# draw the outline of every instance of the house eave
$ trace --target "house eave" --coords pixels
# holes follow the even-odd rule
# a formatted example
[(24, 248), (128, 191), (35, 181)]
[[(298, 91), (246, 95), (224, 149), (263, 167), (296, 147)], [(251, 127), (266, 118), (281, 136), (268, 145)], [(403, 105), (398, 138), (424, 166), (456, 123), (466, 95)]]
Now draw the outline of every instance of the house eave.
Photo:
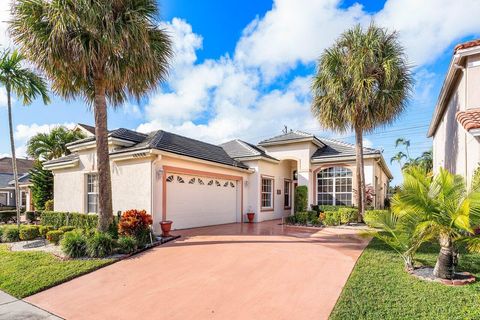
[(44, 169), (49, 170), (56, 170), (61, 169), (74, 168), (78, 166), (79, 164), (79, 159), (76, 159), (72, 160), (49, 164), (44, 164), (43, 167)]
[(259, 143), (259, 146), (272, 146), (289, 144), (305, 142), (311, 142), (317, 146), (319, 147), (323, 147), (326, 145), (325, 144), (315, 137), (306, 137), (306, 138), (277, 141), (271, 142), (263, 142)]
[(251, 156), (249, 157), (241, 157), (235, 158), (235, 160), (243, 162), (244, 161), (248, 161), (263, 160), (269, 162), (278, 164), (280, 161), (280, 160), (268, 158), (269, 157), (259, 156)]
[(480, 137), (480, 129), (472, 129), (468, 131), (469, 133), (475, 137)]
[(448, 71), (442, 86), (430, 125), (428, 130), (427, 137), (432, 137), (435, 133), (447, 107), (447, 99), (450, 94), (450, 89), (456, 78), (457, 73), (461, 71), (456, 65), (459, 65), (462, 61), (462, 59), (468, 56), (480, 53), (480, 46), (468, 48), (457, 51), (452, 58), (449, 65)]
[[(94, 140), (90, 141), (71, 145), (67, 145), (67, 148), (72, 152), (73, 152), (90, 149), (96, 147), (96, 141)], [(130, 147), (136, 144), (137, 143), (132, 141), (111, 137), (108, 138), (108, 143), (109, 147), (113, 146)]]

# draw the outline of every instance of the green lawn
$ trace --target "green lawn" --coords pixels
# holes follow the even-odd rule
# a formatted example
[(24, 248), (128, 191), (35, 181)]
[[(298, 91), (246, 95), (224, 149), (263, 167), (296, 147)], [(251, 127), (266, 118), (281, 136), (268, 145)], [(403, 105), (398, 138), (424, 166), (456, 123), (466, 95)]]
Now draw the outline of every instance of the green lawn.
[[(403, 265), (400, 258), (390, 249), (380, 242), (374, 239), (361, 256), (346, 285), (330, 317), (331, 320), (360, 319), (449, 319), (480, 319), (480, 255), (460, 255), (460, 261), (459, 270), (474, 272), (478, 282), (472, 285), (457, 287), (445, 286), (441, 284), (417, 280), (403, 271)], [(433, 245), (429, 245), (422, 248), (417, 256), (417, 260), (423, 264), (433, 266), (439, 249)]]
[(69, 260), (63, 261), (50, 254), (43, 252), (13, 252), (9, 251), (6, 245), (0, 245), (0, 289), (16, 297), (21, 298), (25, 297), (93, 270), (112, 262), (112, 260), (106, 259), (78, 260)]

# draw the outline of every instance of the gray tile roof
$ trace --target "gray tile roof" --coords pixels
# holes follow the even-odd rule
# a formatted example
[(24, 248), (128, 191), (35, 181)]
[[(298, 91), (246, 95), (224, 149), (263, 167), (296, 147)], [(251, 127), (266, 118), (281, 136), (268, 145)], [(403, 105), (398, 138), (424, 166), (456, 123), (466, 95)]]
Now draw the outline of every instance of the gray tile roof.
[(111, 154), (115, 154), (144, 149), (155, 149), (173, 153), (176, 154), (219, 163), (244, 169), (248, 169), (248, 166), (236, 160), (229, 156), (222, 147), (182, 136), (161, 130), (153, 132), (146, 136), (143, 141), (131, 147), (118, 150)]
[(311, 134), (296, 130), (297, 131), (291, 131), (285, 134), (286, 133), (267, 139), (263, 140), (258, 144), (260, 145), (268, 143), (283, 142), (301, 139), (309, 138), (313, 138), (316, 137), (312, 134)]
[[(324, 147), (318, 148), (316, 152), (312, 155), (312, 159), (317, 159), (335, 157), (351, 156), (355, 156), (355, 145), (347, 143), (332, 139), (323, 138), (319, 138), (325, 145)], [(379, 150), (364, 147), (364, 154), (376, 154), (376, 153), (380, 154), (382, 152)]]
[(256, 157), (263, 157), (278, 161), (279, 160), (267, 154), (263, 148), (254, 145), (244, 141), (238, 139), (232, 140), (227, 142), (220, 145), (227, 153), (231, 157), (235, 159), (241, 158)]
[(79, 126), (80, 126), (92, 134), (95, 134), (95, 127), (88, 125), (80, 123), (76, 124)]
[(13, 179), (13, 174), (9, 173), (0, 173), (0, 188), (5, 188), (10, 187), (12, 186), (8, 183)]
[[(109, 131), (108, 137), (110, 137), (138, 143), (142, 142), (148, 136), (145, 134), (124, 128), (120, 128), (112, 131)], [(94, 136), (92, 137), (88, 137), (84, 139), (81, 139), (70, 143), (66, 146), (71, 146), (87, 142), (94, 141), (95, 141), (95, 137)]]

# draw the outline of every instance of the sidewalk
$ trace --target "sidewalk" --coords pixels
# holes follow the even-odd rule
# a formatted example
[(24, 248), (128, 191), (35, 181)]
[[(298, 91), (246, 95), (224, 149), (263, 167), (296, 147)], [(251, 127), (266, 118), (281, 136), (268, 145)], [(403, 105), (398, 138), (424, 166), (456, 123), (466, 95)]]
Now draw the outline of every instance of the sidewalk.
[(22, 300), (20, 300), (0, 290), (0, 320), (18, 320), (22, 319), (37, 320), (58, 320), (62, 319), (48, 312), (34, 306)]

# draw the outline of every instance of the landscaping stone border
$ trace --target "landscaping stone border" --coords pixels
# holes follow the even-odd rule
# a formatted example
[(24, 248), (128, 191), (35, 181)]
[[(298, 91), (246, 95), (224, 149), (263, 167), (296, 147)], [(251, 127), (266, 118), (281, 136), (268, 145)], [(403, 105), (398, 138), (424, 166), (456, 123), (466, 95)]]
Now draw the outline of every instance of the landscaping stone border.
[(411, 275), (421, 280), (441, 283), (445, 285), (454, 286), (458, 286), (467, 285), (475, 282), (477, 277), (468, 272), (456, 272), (454, 275), (454, 279), (443, 279), (435, 277), (433, 273), (434, 268), (430, 267), (421, 267), (413, 270), (414, 271), (408, 271)]

